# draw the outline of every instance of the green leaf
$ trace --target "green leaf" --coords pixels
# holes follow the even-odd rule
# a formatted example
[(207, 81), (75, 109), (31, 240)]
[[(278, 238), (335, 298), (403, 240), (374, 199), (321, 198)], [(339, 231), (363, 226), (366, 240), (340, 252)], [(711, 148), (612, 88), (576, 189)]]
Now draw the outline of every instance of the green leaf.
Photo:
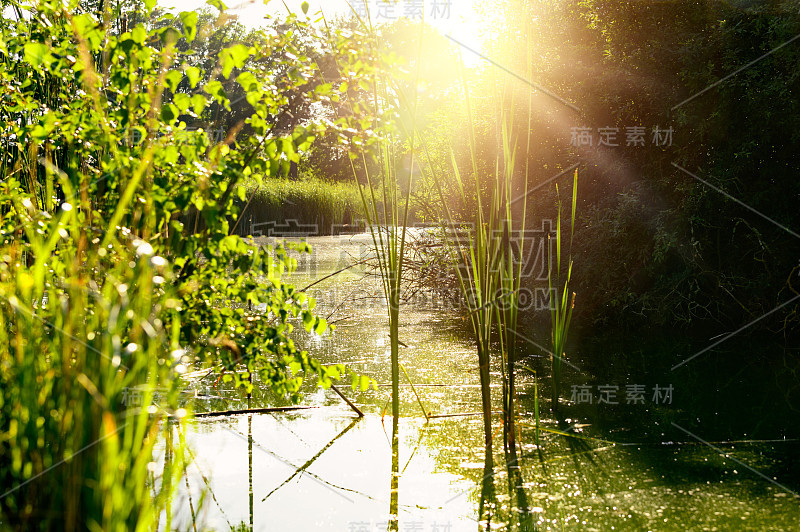
[(139, 24), (131, 30), (131, 37), (133, 41), (140, 45), (144, 43), (147, 36), (147, 31), (142, 24)]
[(98, 50), (101, 45), (104, 38), (104, 33), (100, 31), (100, 26), (93, 17), (87, 14), (82, 14), (73, 17), (73, 23), (77, 31), (89, 44), (90, 52), (94, 52)]
[(163, 43), (170, 43), (174, 44), (179, 40), (181, 36), (180, 32), (175, 29), (171, 27), (167, 27), (157, 32), (160, 38)]
[(198, 68), (194, 66), (187, 66), (184, 70), (190, 84), (191, 88), (195, 88), (197, 85), (201, 77), (202, 71)]
[(168, 145), (160, 152), (165, 162), (172, 163), (176, 163), (180, 154), (176, 146), (172, 145)]
[(181, 113), (185, 112), (192, 104), (191, 98), (187, 94), (183, 93), (178, 93), (174, 95), (174, 102), (177, 107)]
[(326, 95), (330, 93), (332, 89), (332, 85), (329, 83), (323, 83), (319, 85), (314, 89), (315, 93), (319, 95)]
[(24, 49), (25, 61), (32, 66), (37, 67), (41, 65), (45, 61), (45, 57), (49, 56), (49, 50), (47, 46), (41, 43), (32, 42), (24, 44)]
[(30, 133), (31, 138), (37, 141), (43, 141), (48, 138), (49, 132), (41, 125), (36, 124), (32, 129)]
[(200, 115), (204, 109), (207, 102), (206, 97), (201, 94), (194, 94), (191, 98), (191, 100), (194, 112), (198, 115)]
[(226, 108), (230, 109), (228, 100), (225, 92), (221, 82), (217, 80), (212, 80), (205, 85), (203, 90), (214, 98), (217, 102), (225, 104)]
[(309, 5), (307, 1), (304, 1), (301, 5), (301, 9), (304, 14), (307, 14), (309, 7)]
[(240, 74), (235, 80), (241, 85), (244, 90), (249, 92), (258, 88), (258, 83), (256, 78), (251, 72), (245, 71)]
[(220, 51), (219, 55), (224, 77), (228, 78), (234, 67), (237, 68), (242, 68), (245, 62), (254, 50), (252, 47), (249, 47), (242, 44), (236, 44)]
[(341, 374), (339, 370), (336, 366), (332, 366), (328, 367), (326, 372), (326, 376), (331, 379), (339, 380), (341, 376)]
[(227, 10), (227, 6), (220, 0), (206, 0), (206, 4), (216, 8), (221, 12), (225, 11)]
[(183, 31), (187, 41), (192, 42), (196, 36), (197, 30), (198, 13), (194, 11), (188, 11), (179, 13), (179, 16), (183, 26)]
[(179, 71), (175, 70), (171, 70), (166, 74), (165, 79), (165, 83), (167, 87), (171, 92), (175, 93), (179, 84), (183, 78), (183, 73)]
[(312, 313), (307, 311), (303, 311), (302, 316), (303, 323), (306, 330), (310, 332), (314, 324), (315, 319)]
[(161, 113), (161, 117), (165, 122), (170, 123), (177, 119), (180, 113), (178, 109), (175, 105), (171, 104), (166, 104), (162, 106)]

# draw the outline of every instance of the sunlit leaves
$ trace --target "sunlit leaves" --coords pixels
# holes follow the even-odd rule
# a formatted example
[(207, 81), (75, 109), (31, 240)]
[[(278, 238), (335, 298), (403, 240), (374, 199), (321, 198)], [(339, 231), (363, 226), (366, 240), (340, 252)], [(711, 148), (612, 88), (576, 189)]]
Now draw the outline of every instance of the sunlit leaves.
[(184, 12), (181, 12), (179, 16), (182, 24), (184, 34), (188, 42), (192, 42), (194, 40), (197, 33), (197, 26), (198, 14), (194, 11), (188, 11)]
[(25, 61), (29, 63), (31, 66), (38, 67), (50, 56), (48, 47), (42, 43), (31, 42), (24, 44)]
[(244, 90), (250, 92), (258, 89), (258, 83), (256, 78), (251, 72), (245, 71), (240, 74), (236, 77), (237, 82), (241, 85)]
[[(226, 368), (226, 378), (248, 388), (250, 375), (258, 375), (275, 391), (298, 399), (300, 382), (315, 374), (323, 385), (347, 373), (344, 368), (327, 369), (292, 341), (293, 327), (302, 326), (309, 334), (324, 335), (334, 328), (313, 312), (315, 301), (285, 282), (284, 276), (297, 266), (296, 252), (308, 252), (308, 245), (259, 248), (230, 233), (248, 196), (244, 180), (284, 175), (319, 134), (335, 124), (314, 124), (301, 113), (292, 118), (293, 105), (329, 104), (339, 89), (347, 92), (347, 83), (325, 82), (304, 39), (319, 38), (307, 23), (293, 18), (291, 30), (255, 39), (256, 45), (222, 42), (220, 53), (203, 47), (202, 18), (192, 11), (166, 16), (150, 27), (140, 23), (119, 34), (105, 32), (95, 16), (83, 14), (65, 17), (46, 15), (55, 25), (35, 36), (6, 34), (4, 44), (25, 62), (6, 72), (10, 79), (19, 75), (19, 83), (3, 83), (5, 111), (16, 114), (7, 131), (23, 145), (51, 146), (70, 175), (61, 185), (34, 184), (43, 198), (31, 195), (38, 209), (73, 195), (76, 182), (85, 188), (89, 201), (73, 213), (90, 240), (108, 238), (112, 245), (132, 234), (158, 235), (150, 241), (155, 253), (169, 258), (171, 270), (150, 288), (172, 292), (167, 303), (152, 314), (170, 327), (172, 337), (208, 363)], [(246, 110), (247, 135), (238, 135), (224, 117), (232, 99), (241, 102), (234, 111)], [(54, 237), (59, 253), (64, 240), (50, 222), (36, 218), (35, 230)], [(136, 182), (113, 228), (99, 228), (116, 214), (119, 199), (131, 182)], [(360, 48), (341, 39), (333, 45), (344, 58), (361, 54)], [(103, 259), (93, 243), (87, 252), (98, 261), (111, 261), (113, 254), (103, 247)], [(53, 262), (54, 274), (66, 273), (67, 265)], [(21, 219), (29, 214), (12, 210), (5, 216)], [(367, 60), (351, 71), (361, 72), (370, 66)], [(36, 175), (35, 161), (23, 174)], [(42, 93), (41, 87), (55, 86), (52, 93)], [(356, 118), (372, 124), (371, 115)], [(90, 78), (97, 84), (92, 89), (85, 84)], [(198, 51), (188, 49), (193, 38)], [(220, 1), (209, 3), (224, 9)], [(149, 12), (156, 2), (147, 2)], [(44, 147), (36, 156), (46, 156)]]
[(166, 87), (171, 91), (176, 93), (178, 85), (183, 78), (183, 73), (177, 70), (170, 70), (165, 76), (165, 81)]
[(180, 113), (178, 108), (173, 104), (169, 103), (162, 106), (160, 115), (162, 120), (167, 123), (171, 123), (175, 121), (178, 117)]
[(253, 47), (249, 47), (242, 44), (236, 44), (223, 49), (220, 53), (219, 57), (222, 68), (222, 72), (224, 77), (228, 78), (234, 68), (242, 68), (247, 60), (254, 51)]
[(246, 92), (246, 99), (249, 104), (255, 107), (257, 106), (263, 95), (260, 89), (259, 84), (255, 76), (251, 72), (245, 71), (235, 78), (237, 82)]
[(196, 94), (191, 97), (191, 102), (193, 110), (195, 114), (200, 115), (204, 109), (207, 103), (206, 98), (201, 94)]
[(377, 382), (373, 379), (367, 376), (363, 375), (358, 375), (352, 372), (351, 377), (351, 387), (353, 391), (358, 390), (362, 392), (366, 391), (371, 385), (377, 390)]
[(131, 31), (131, 37), (134, 42), (138, 44), (144, 44), (145, 40), (147, 37), (147, 31), (142, 23), (137, 25)]
[(198, 67), (194, 66), (186, 66), (184, 71), (189, 82), (190, 88), (195, 88), (200, 80), (202, 72)]
[(184, 93), (179, 93), (174, 95), (174, 102), (179, 111), (183, 113), (187, 111), (192, 104), (191, 97)]
[(228, 9), (227, 8), (226, 4), (225, 4), (220, 0), (206, 0), (206, 4), (216, 8), (217, 9), (222, 12), (223, 12)]
[(162, 42), (167, 45), (176, 43), (180, 39), (181, 35), (179, 31), (174, 28), (170, 27), (166, 27), (156, 32)]
[(219, 103), (225, 105), (227, 109), (230, 109), (229, 102), (225, 91), (223, 86), (221, 82), (217, 80), (214, 80), (207, 82), (203, 89), (206, 93), (210, 95)]
[(100, 24), (90, 15), (85, 14), (73, 16), (72, 21), (77, 34), (88, 43), (91, 52), (98, 51), (103, 41), (104, 37)]

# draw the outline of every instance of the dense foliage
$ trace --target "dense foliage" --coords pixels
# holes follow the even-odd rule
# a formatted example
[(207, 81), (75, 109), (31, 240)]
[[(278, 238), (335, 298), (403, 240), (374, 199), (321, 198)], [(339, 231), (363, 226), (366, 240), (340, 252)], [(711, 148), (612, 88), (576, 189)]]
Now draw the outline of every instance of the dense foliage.
[[(371, 67), (349, 51), (360, 50), (357, 35), (331, 32), (322, 35), (292, 14), (277, 31), (257, 34), (258, 45), (210, 38), (196, 12), (160, 15), (149, 2), (134, 17), (112, 18), (108, 7), (95, 14), (78, 5), (44, 1), (33, 7), (14, 2), (4, 4), (16, 17), (2, 20), (0, 47), (0, 127), (2, 131), (0, 265), (0, 464), (2, 521), (21, 527), (112, 530), (151, 528), (168, 501), (175, 476), (181, 472), (181, 446), (173, 446), (167, 417), (180, 421), (187, 413), (178, 407), (179, 378), (192, 364), (206, 362), (249, 391), (255, 374), (277, 394), (297, 400), (303, 376), (315, 375), (324, 387), (347, 372), (343, 366), (324, 367), (292, 342), (294, 321), (321, 335), (328, 325), (313, 313), (314, 302), (282, 279), (297, 263), (291, 251), (307, 251), (307, 246), (258, 246), (232, 233), (246, 198), (246, 184), (286, 175), (325, 124), (285, 120), (300, 106), (339, 96), (330, 83), (322, 83), (317, 63), (307, 57), (295, 33), (314, 35), (330, 54), (342, 56), (351, 76), (366, 75)], [(220, 115), (231, 110), (233, 93), (239, 93), (249, 106), (219, 139), (211, 134)], [(167, 434), (167, 460), (157, 475), (153, 452), (159, 430)], [(344, 128), (344, 122), (326, 122), (329, 128)], [(247, 126), (248, 135), (235, 134)]]
[[(477, 144), (477, 171), (485, 183), (483, 191), (491, 190), (497, 155), (502, 152), (501, 126), (510, 122), (518, 151), (527, 148), (525, 160), (518, 161), (514, 191), (522, 195), (528, 171), (530, 228), (556, 216), (556, 198), (552, 178), (579, 162), (581, 189), (575, 247), (578, 322), (595, 330), (678, 326), (696, 331), (723, 330), (749, 322), (797, 294), (788, 281), (797, 274), (798, 196), (797, 122), (798, 80), (796, 69), (800, 15), (782, 3), (562, 1), (486, 5), (487, 57), (493, 62), (465, 75), (469, 87)], [(455, 97), (429, 115), (424, 133), (438, 178), (447, 174), (451, 155), (463, 166), (471, 165), (464, 103)], [(468, 220), (475, 202), (461, 203), (450, 176), (450, 197)], [(437, 198), (423, 187), (415, 193), (423, 203), (432, 204)], [(641, 143), (628, 143), (628, 128), (641, 127)], [(581, 129), (587, 130), (592, 144), (575, 141)], [(496, 110), (501, 97), (505, 109), (514, 109), (504, 119)], [(426, 61), (438, 65), (443, 53), (431, 53)], [(525, 34), (536, 35), (531, 47), (523, 46)], [(511, 94), (500, 89), (512, 79), (515, 88)], [(555, 182), (567, 185), (570, 171)], [(612, 135), (602, 142), (601, 129)]]

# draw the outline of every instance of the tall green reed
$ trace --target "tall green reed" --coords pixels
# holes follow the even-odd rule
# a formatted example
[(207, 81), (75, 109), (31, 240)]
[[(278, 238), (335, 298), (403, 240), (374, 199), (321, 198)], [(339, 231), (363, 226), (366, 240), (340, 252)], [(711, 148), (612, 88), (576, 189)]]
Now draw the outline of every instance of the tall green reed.
[[(357, 16), (368, 37), (367, 49), (362, 51), (369, 61), (350, 55), (338, 56), (339, 67), (359, 74), (359, 85), (369, 87), (369, 107), (377, 126), (371, 147), (358, 147), (356, 152), (351, 154), (351, 165), (354, 181), (358, 187), (363, 214), (370, 234), (387, 306), (389, 329), (392, 390), (392, 469), (390, 483), (390, 511), (389, 530), (398, 530), (399, 490), (399, 454), (400, 378), (399, 340), (400, 309), (404, 262), (414, 172), (409, 171), (407, 179), (398, 172), (400, 164), (398, 129), (387, 118), (398, 111), (397, 106), (398, 87), (392, 82), (391, 61), (382, 49), (376, 30), (372, 27), (369, 17), (362, 19)], [(414, 167), (415, 149), (414, 109), (411, 115), (410, 168)], [(373, 173), (369, 157), (378, 161), (378, 176)], [(350, 114), (356, 115), (354, 106), (348, 101)], [(363, 176), (365, 183), (359, 182), (359, 175)], [(369, 63), (375, 66), (371, 69), (365, 69)], [(341, 64), (342, 60), (351, 64)]]
[[(519, 217), (519, 229), (515, 227), (512, 205), (516, 199), (512, 188), (515, 165), (515, 156), (510, 147), (507, 130), (502, 127), (503, 181), (499, 183), (501, 199), (498, 206), (502, 213), (502, 233), (496, 237), (501, 239), (502, 251), (500, 255), (499, 272), (499, 300), (495, 306), (501, 355), (502, 399), (504, 447), (509, 455), (510, 460), (516, 463), (516, 420), (515, 415), (517, 354), (516, 350), (519, 307), (517, 296), (521, 288), (525, 238), (514, 238), (515, 233), (524, 236), (527, 211), (527, 199), (523, 200), (522, 211)], [(521, 197), (527, 198), (527, 157), (525, 157), (526, 166), (524, 190)], [(514, 249), (514, 239), (519, 247)]]
[(570, 235), (567, 270), (562, 284), (561, 252), (562, 234), (561, 224), (562, 204), (559, 194), (558, 199), (556, 238), (556, 255), (555, 268), (553, 268), (551, 247), (548, 245), (548, 287), (550, 296), (552, 353), (551, 357), (552, 379), (552, 409), (555, 414), (559, 411), (559, 402), (561, 383), (562, 365), (566, 356), (565, 349), (571, 322), (575, 301), (575, 292), (570, 293), (570, 284), (573, 265), (572, 250), (572, 243), (574, 235), (578, 187), (578, 170), (574, 173), (570, 221)]
[[(7, 175), (0, 188), (3, 207), (0, 278), (0, 383), (4, 396), (0, 411), (0, 428), (4, 436), (0, 448), (0, 475), (4, 487), (0, 496), (1, 520), (15, 527), (111, 530), (146, 530), (152, 528), (160, 512), (168, 508), (172, 488), (182, 472), (183, 462), (178, 459), (157, 478), (153, 458), (158, 437), (173, 430), (166, 419), (177, 412), (177, 362), (169, 353), (181, 353), (173, 329), (152, 317), (171, 300), (172, 294), (158, 289), (171, 277), (165, 259), (154, 255), (150, 244), (130, 233), (123, 234), (95, 253), (89, 243), (99, 241), (97, 228), (87, 226), (86, 220), (101, 219), (84, 192), (91, 175), (76, 172), (77, 182), (45, 160), (49, 179), (56, 181), (67, 200), (54, 200), (52, 210), (37, 210), (33, 198), (15, 178)], [(121, 196), (116, 207), (125, 212), (126, 195)], [(115, 231), (111, 225), (103, 229), (106, 234)], [(157, 402), (161, 407), (146, 407)]]
[[(524, 239), (527, 208), (532, 111), (530, 91), (526, 102), (515, 102), (515, 93), (509, 84), (505, 83), (495, 116), (497, 147), (493, 174), (482, 175), (476, 140), (476, 129), (469, 89), (463, 67), (459, 65), (469, 151), (468, 171), (461, 168), (454, 151), (451, 151), (449, 172), (435, 162), (425, 144), (426, 165), (439, 197), (445, 237), (455, 254), (456, 272), (462, 294), (467, 303), (471, 325), (475, 336), (481, 389), (481, 399), (487, 464), (492, 462), (492, 408), (490, 370), (494, 340), (499, 344), (499, 365), (502, 383), (502, 405), (504, 446), (510, 462), (516, 463), (516, 423), (515, 416), (517, 351), (516, 346), (518, 339), (519, 296), (523, 274)], [(473, 216), (458, 220), (445, 191), (454, 188), (456, 198)], [(527, 110), (527, 133), (522, 138), (514, 124), (514, 118), (520, 108)], [(452, 174), (455, 186), (447, 187), (440, 176)], [(520, 143), (523, 147), (521, 161), (516, 157)]]
[(247, 207), (243, 212), (242, 220), (235, 229), (242, 234), (249, 234), (251, 223), (256, 224), (267, 222), (283, 224), (293, 220), (303, 225), (314, 224), (320, 234), (326, 234), (338, 225), (354, 224), (363, 217), (361, 197), (357, 187), (351, 183), (335, 183), (316, 178), (294, 180), (278, 178), (264, 179), (259, 183), (253, 182), (247, 183)]
[[(394, 159), (394, 148), (390, 136), (383, 138), (379, 145), (379, 156), (382, 168), (382, 178), (379, 187), (380, 200), (373, 187), (373, 179), (367, 167), (366, 155), (362, 154), (361, 161), (364, 167), (367, 183), (366, 187), (359, 186), (365, 218), (371, 235), (387, 304), (389, 323), (390, 355), (392, 390), (392, 475), (390, 483), (390, 521), (387, 529), (395, 531), (399, 529), (398, 515), (399, 485), (399, 438), (400, 390), (399, 333), (401, 286), (408, 215), (409, 197), (403, 202), (400, 196), (396, 172), (392, 163)], [(376, 79), (374, 103), (378, 109), (378, 93), (381, 89), (385, 95), (388, 88), (384, 85), (379, 87)]]
[[(446, 224), (444, 233), (457, 254), (457, 275), (462, 294), (468, 306), (470, 321), (475, 337), (479, 371), (486, 457), (486, 462), (490, 467), (493, 462), (492, 445), (491, 357), (494, 332), (497, 328), (500, 344), (503, 387), (504, 446), (514, 455), (515, 450), (513, 402), (514, 398), (514, 377), (516, 358), (514, 349), (517, 318), (519, 306), (518, 297), (522, 273), (521, 264), (515, 257), (512, 241), (515, 229), (512, 205), (522, 198), (524, 216), (527, 194), (514, 195), (513, 178), (515, 174), (515, 152), (509, 134), (510, 126), (501, 107), (500, 117), (500, 145), (495, 174), (490, 183), (488, 193), (483, 191), (478, 166), (476, 143), (468, 89), (464, 81), (465, 103), (469, 120), (469, 141), (471, 168), (469, 185), (475, 188), (469, 193), (454, 154), (451, 158), (452, 171), (461, 201), (466, 203), (472, 200), (476, 202), (475, 217), (468, 221), (456, 220), (444, 194), (441, 181), (434, 172), (434, 182), (440, 197)], [(428, 156), (428, 167), (433, 171), (434, 165)], [(524, 230), (524, 217), (520, 223)]]

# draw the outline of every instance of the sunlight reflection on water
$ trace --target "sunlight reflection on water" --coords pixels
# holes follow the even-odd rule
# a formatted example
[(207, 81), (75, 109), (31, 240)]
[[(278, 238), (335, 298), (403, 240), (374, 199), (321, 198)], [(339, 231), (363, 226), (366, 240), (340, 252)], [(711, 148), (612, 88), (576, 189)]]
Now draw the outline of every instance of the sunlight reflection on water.
[[(367, 414), (361, 421), (331, 390), (318, 390), (307, 383), (304, 404), (320, 408), (304, 411), (198, 419), (185, 435), (196, 459), (188, 468), (188, 490), (182, 481), (174, 504), (178, 529), (191, 529), (192, 511), (187, 503), (191, 493), (196, 520), (208, 529), (227, 530), (252, 520), (254, 530), (384, 530), (389, 511), (391, 418), (383, 415), (390, 397), (386, 309), (378, 297), (365, 303), (347, 302), (348, 293), (380, 294), (378, 280), (355, 268), (318, 285), (318, 314), (344, 317), (333, 334), (320, 337), (298, 331), (298, 343), (325, 363), (345, 363), (380, 382), (378, 390), (354, 391), (344, 382), (339, 388)], [(592, 530), (629, 529), (686, 530), (686, 522), (702, 528), (797, 529), (800, 517), (796, 498), (752, 475), (743, 475), (711, 449), (693, 442), (664, 446), (657, 442), (616, 446), (607, 434), (593, 433), (591, 425), (578, 425), (568, 437), (543, 408), (541, 448), (534, 444), (532, 380), (522, 372), (519, 383), (521, 422), (521, 484), (525, 489), (528, 525), (547, 530), (570, 526)], [(483, 471), (482, 419), (476, 415), (425, 420), (411, 388), (405, 380), (401, 388), (399, 530), (438, 531), (476, 530)], [(472, 413), (480, 410), (478, 379), (468, 325), (459, 314), (425, 306), (403, 308), (400, 357), (426, 409), (436, 415)], [(354, 237), (317, 237), (309, 239), (315, 252), (293, 279), (299, 287), (339, 269), (349, 257), (360, 257), (370, 237), (361, 234)], [(502, 466), (502, 435), (496, 433), (494, 480), (496, 494), (493, 527), (521, 514), (509, 507), (509, 471)], [(198, 383), (211, 398), (194, 399), (195, 410), (223, 410), (247, 407), (239, 392)], [(777, 462), (764, 455), (765, 445), (736, 446), (737, 457), (765, 471)], [(253, 398), (253, 407), (286, 404), (257, 389)], [(207, 492), (199, 514), (196, 507), (203, 491)], [(499, 387), (491, 389), (499, 405)], [(248, 493), (252, 483), (253, 511)]]

